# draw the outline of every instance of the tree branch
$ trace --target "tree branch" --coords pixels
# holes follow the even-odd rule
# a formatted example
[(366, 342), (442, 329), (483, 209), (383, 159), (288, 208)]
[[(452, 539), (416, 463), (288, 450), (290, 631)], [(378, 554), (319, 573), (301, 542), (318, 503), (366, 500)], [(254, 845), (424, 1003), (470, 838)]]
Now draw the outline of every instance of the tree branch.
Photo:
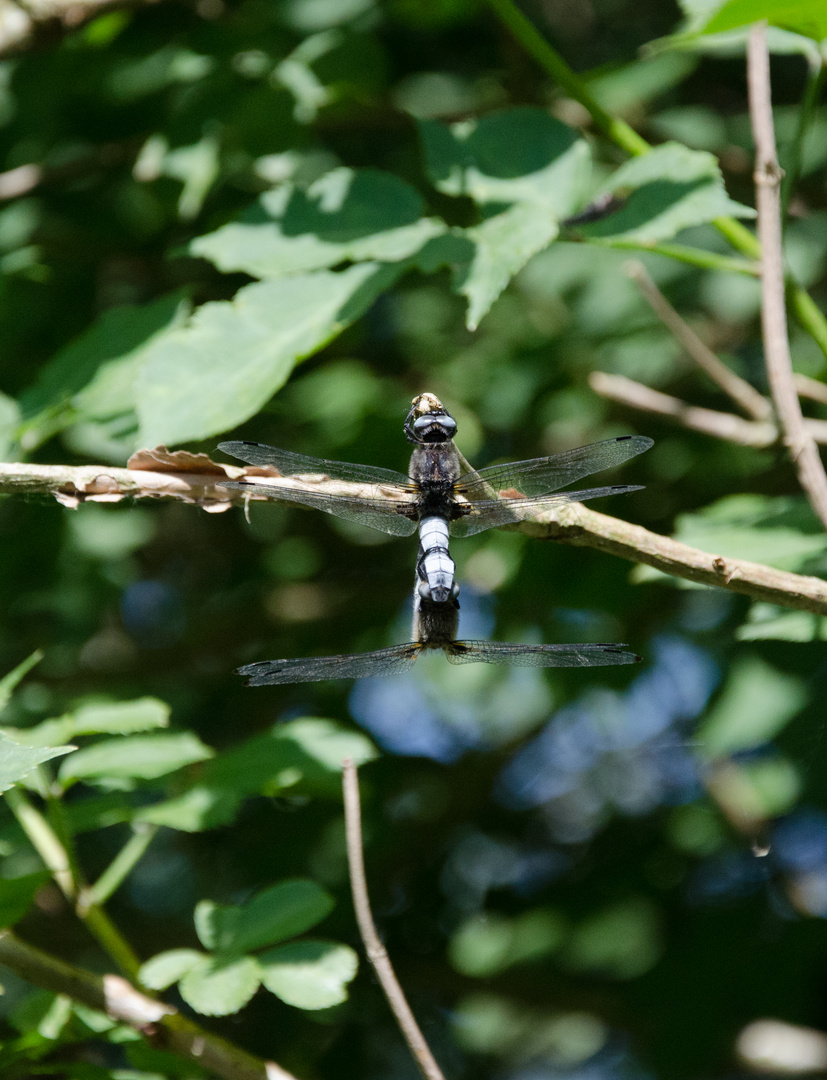
[(10, 931), (1, 931), (0, 936), (0, 962), (34, 985), (71, 998), (133, 1028), (150, 1040), (153, 1046), (169, 1050), (226, 1080), (297, 1080), (294, 1076), (274, 1063), (260, 1059), (196, 1024), (171, 1006), (148, 997), (137, 990), (126, 980), (116, 975), (97, 976), (86, 970), (72, 966), (22, 941)]
[(806, 429), (794, 383), (786, 320), (780, 186), (782, 174), (778, 164), (771, 102), (769, 56), (766, 41), (766, 29), (764, 23), (754, 25), (750, 32), (747, 55), (747, 75), (750, 113), (756, 150), (755, 180), (758, 229), (762, 252), (762, 326), (766, 369), (771, 392), (783, 438), (797, 469), (799, 481), (817, 515), (827, 529), (827, 477), (814, 440)]
[[(669, 575), (716, 586), (794, 609), (827, 615), (827, 581), (782, 571), (760, 564), (726, 560), (614, 518), (588, 510), (580, 504), (571, 504), (550, 523), (549, 515), (540, 515), (533, 521), (523, 518), (518, 527), (528, 534), (596, 548), (635, 562), (644, 562)], [(52, 494), (73, 506), (84, 500), (112, 502), (128, 497), (173, 497), (214, 510), (224, 510), (235, 504), (266, 498), (221, 486), (221, 476), (246, 476), (257, 484), (272, 488), (272, 499), (279, 499), (279, 488), (308, 487), (294, 478), (261, 475), (262, 471), (212, 465), (199, 471), (163, 472), (95, 466), (74, 467), (0, 463), (0, 493)], [(326, 494), (376, 497), (376, 486), (320, 479), (313, 489)], [(754, 423), (732, 416), (733, 420), (745, 426)]]
[(666, 574), (683, 578), (697, 583), (719, 587), (763, 601), (820, 615), (827, 615), (827, 580), (800, 575), (752, 562), (709, 554), (675, 540), (651, 532), (641, 527), (593, 511), (581, 504), (571, 503), (556, 512), (551, 521), (522, 522), (521, 529), (529, 535), (594, 548), (632, 561), (646, 564)]
[[(588, 378), (590, 387), (599, 395), (622, 404), (675, 421), (685, 428), (741, 445), (756, 448), (768, 447), (778, 442), (780, 435), (778, 427), (771, 421), (746, 420), (736, 415), (694, 406), (623, 376), (594, 371)], [(827, 444), (827, 421), (805, 418), (804, 422), (805, 430), (818, 442)]]
[(352, 759), (344, 759), (343, 764), (343, 790), (347, 854), (355, 914), (367, 956), (375, 971), (398, 1025), (425, 1080), (445, 1080), (414, 1017), (394, 972), (387, 952), (378, 935), (371, 912), (366, 880), (362, 845), (361, 812), (357, 769)]

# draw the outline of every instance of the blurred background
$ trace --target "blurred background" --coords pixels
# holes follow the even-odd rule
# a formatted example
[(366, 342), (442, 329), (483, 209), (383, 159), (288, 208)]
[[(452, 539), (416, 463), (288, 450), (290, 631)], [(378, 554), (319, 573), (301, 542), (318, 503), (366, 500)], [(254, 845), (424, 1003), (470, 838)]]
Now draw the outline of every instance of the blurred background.
[[(404, 678), (246, 690), (232, 669), (255, 660), (362, 651), (408, 640), (415, 545), (284, 504), (213, 514), (183, 503), (85, 504), (72, 511), (45, 497), (0, 502), (0, 672), (41, 648), (46, 656), (20, 687), (2, 722), (26, 726), (93, 700), (155, 696), (170, 704), (175, 729), (190, 729), (219, 753), (296, 716), (326, 717), (369, 734), (383, 753), (362, 771), (368, 874), (378, 924), (423, 1029), (448, 1076), (511, 1079), (732, 1076), (747, 1069), (736, 1043), (746, 1025), (767, 1018), (827, 1030), (827, 781), (825, 619), (771, 608), (724, 591), (690, 587), (600, 553), (495, 530), (452, 545), (462, 589), (461, 636), (536, 642), (625, 641), (644, 658), (639, 667), (546, 673), (449, 664), (427, 656)], [(65, 359), (74, 342), (111, 309), (157, 301), (160, 326), (185, 296), (197, 303), (231, 297), (245, 276), (222, 274), (187, 252), (188, 241), (231, 220), (268, 186), (285, 179), (311, 180), (338, 164), (382, 169), (406, 179), (439, 214), (446, 208), (426, 181), (412, 117), (451, 121), (521, 104), (539, 105), (576, 127), (589, 118), (542, 74), (485, 7), (468, 0), (200, 0), (107, 11), (69, 33), (52, 27), (0, 61), (0, 427), (7, 455), (47, 463), (125, 463), (136, 442), (128, 385), (103, 388), (103, 406), (73, 398), (88, 381), (88, 342), (74, 366)], [(827, 570), (826, 543), (782, 455), (714, 440), (601, 399), (587, 384), (592, 371), (616, 373), (713, 409), (730, 405), (692, 366), (623, 272), (628, 253), (561, 241), (531, 260), (472, 334), (446, 272), (408, 274), (341, 335), (304, 362), (260, 413), (225, 437), (257, 440), (306, 454), (407, 470), (403, 417), (415, 393), (436, 392), (459, 422), (458, 446), (474, 465), (540, 456), (627, 432), (652, 436), (655, 448), (599, 482), (647, 485), (594, 508), (703, 547), (811, 574)], [(753, 203), (743, 49), (658, 52), (645, 47), (678, 28), (683, 12), (664, 0), (548, 1), (526, 9), (603, 105), (656, 143), (671, 138), (718, 156), (731, 198)], [(194, 941), (191, 910), (203, 897), (234, 903), (283, 876), (313, 876), (338, 898), (329, 933), (357, 946), (346, 881), (340, 804), (287, 795), (246, 799), (232, 821), (161, 831), (109, 907), (141, 958)], [(371, 975), (363, 970), (344, 1006), (306, 1014), (263, 994), (216, 1030), (306, 1077), (412, 1077), (415, 1072)], [(757, 280), (645, 255), (646, 269), (710, 346), (763, 392)], [(787, 229), (788, 258), (817, 300), (825, 299), (827, 111), (818, 104)], [(19, 928), (24, 937), (79, 963), (103, 964), (58, 900), (42, 903)], [(772, 58), (780, 153), (793, 141), (808, 65), (797, 52)], [(94, 878), (126, 836), (124, 820), (80, 836), (80, 854)], [(34, 867), (9, 818), (0, 837), (4, 877)], [(793, 359), (799, 372), (821, 378), (825, 360), (811, 339), (792, 326)], [(30, 989), (11, 977), (0, 1010), (9, 1036)], [(624, 155), (590, 133), (599, 171), (617, 167)], [(707, 225), (680, 240), (725, 253), (725, 241)], [(214, 439), (185, 444), (223, 461)]]

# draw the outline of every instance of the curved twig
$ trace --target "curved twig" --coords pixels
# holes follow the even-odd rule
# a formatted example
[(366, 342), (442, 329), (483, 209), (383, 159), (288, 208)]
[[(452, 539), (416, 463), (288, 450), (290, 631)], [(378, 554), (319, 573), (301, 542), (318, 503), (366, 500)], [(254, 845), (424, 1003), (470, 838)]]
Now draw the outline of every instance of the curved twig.
[(366, 880), (362, 844), (361, 813), (357, 767), (351, 759), (344, 759), (343, 764), (343, 791), (347, 853), (355, 914), (367, 956), (375, 971), (398, 1025), (425, 1080), (445, 1080), (415, 1019), (392, 967), (388, 954), (377, 932), (371, 912)]

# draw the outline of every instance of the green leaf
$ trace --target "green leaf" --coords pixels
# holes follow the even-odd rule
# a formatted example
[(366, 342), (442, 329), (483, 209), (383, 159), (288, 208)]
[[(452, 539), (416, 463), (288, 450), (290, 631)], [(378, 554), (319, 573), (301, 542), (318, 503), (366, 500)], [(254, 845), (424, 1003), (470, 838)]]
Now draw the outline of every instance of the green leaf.
[(459, 122), (448, 127), (435, 121), (423, 120), (418, 123), (429, 178), (440, 191), (451, 196), (468, 196), (479, 204), (529, 202), (544, 206), (556, 219), (568, 216), (582, 204), (584, 190), (589, 184), (591, 155), (588, 145), (578, 133), (539, 108), (521, 107), (489, 115), (478, 120)]
[(138, 812), (137, 819), (191, 832), (230, 823), (243, 797), (253, 795), (273, 795), (287, 791), (339, 797), (341, 789), (341, 761), (350, 756), (358, 766), (374, 759), (378, 754), (370, 740), (361, 733), (348, 730), (328, 719), (302, 718), (291, 722), (277, 724), (266, 734), (254, 737), (236, 748), (225, 752), (205, 765), (193, 787), (181, 795)]
[(27, 913), (33, 902), (35, 894), (47, 882), (51, 880), (51, 875), (47, 870), (14, 878), (0, 878), (0, 928), (13, 926)]
[(710, 222), (721, 216), (754, 217), (755, 211), (729, 199), (716, 158), (710, 153), (689, 149), (681, 144), (669, 142), (627, 162), (614, 173), (604, 188), (605, 194), (623, 194), (625, 199), (621, 208), (604, 219), (577, 228), (588, 239), (613, 239), (634, 240), (641, 243), (653, 243), (669, 239), (685, 229)]
[(414, 254), (432, 237), (446, 232), (445, 224), (435, 219), (422, 218), (423, 200), (413, 188), (394, 175), (376, 170), (337, 168), (304, 190), (291, 183), (262, 194), (256, 209), (238, 221), (191, 242), (190, 251), (209, 260), (224, 272), (243, 271), (261, 279), (333, 267), (346, 261), (398, 262)]
[(200, 951), (189, 949), (176, 949), (157, 954), (141, 966), (138, 975), (140, 982), (149, 989), (160, 991), (164, 990), (179, 980), (194, 966), (207, 958)]
[(723, 691), (711, 708), (697, 733), (697, 739), (703, 756), (710, 759), (759, 746), (773, 739), (799, 711), (808, 697), (802, 680), (780, 673), (755, 656), (747, 656), (735, 662)]
[(807, 612), (792, 610), (765, 603), (753, 603), (749, 611), (747, 621), (736, 630), (736, 638), (743, 641), (766, 640), (779, 640), (800, 642), (827, 641), (827, 616), (821, 616)]
[(760, 820), (770, 819), (790, 812), (799, 799), (802, 788), (802, 780), (798, 769), (793, 763), (782, 757), (772, 757), (755, 761), (743, 762), (739, 766), (743, 782), (750, 788), (753, 802), (749, 809), (750, 815)]
[(0, 392), (0, 461), (9, 461), (14, 460), (18, 429), (21, 421), (21, 410), (16, 400), (4, 393)]
[(32, 728), (15, 730), (14, 737), (26, 745), (39, 746), (58, 743), (78, 736), (96, 734), (125, 734), (167, 727), (171, 708), (157, 698), (145, 697), (130, 701), (88, 704), (60, 717), (47, 720)]
[(464, 235), (475, 244), (475, 253), (470, 263), (454, 272), (454, 289), (468, 298), (469, 304), (467, 327), (473, 331), (511, 279), (528, 261), (531, 257), (555, 240), (559, 232), (557, 221), (545, 207), (530, 203), (520, 203), (465, 231)]
[(347, 983), (354, 978), (358, 968), (358, 958), (353, 949), (339, 943), (314, 940), (292, 943), (268, 951), (259, 958), (261, 981), (266, 988), (286, 1003), (302, 1009), (311, 1010), (328, 1008), (347, 999)]
[(238, 952), (258, 949), (298, 935), (313, 927), (328, 915), (334, 906), (333, 898), (320, 886), (310, 879), (295, 879), (284, 881), (259, 893), (250, 901), (239, 909), (238, 918), (230, 934), (229, 947)]
[(137, 409), (140, 422), (139, 439), (143, 445), (170, 444), (208, 437), (237, 426), (257, 412), (286, 381), (296, 364), (326, 344), (363, 313), (378, 296), (391, 286), (405, 267), (364, 262), (339, 273), (325, 271), (255, 283), (239, 290), (233, 300), (208, 303), (199, 308), (185, 326), (169, 332), (148, 349), (137, 388)]
[(36, 650), (0, 680), (0, 713), (7, 705), (14, 690), (26, 675), (31, 670), (42, 660), (44, 655), (41, 650)]
[(131, 414), (135, 406), (135, 381), (147, 346), (182, 320), (187, 308), (179, 292), (144, 305), (116, 307), (104, 312), (88, 330), (62, 349), (41, 369), (36, 383), (20, 397), (24, 420), (21, 437), (27, 449), (33, 449), (58, 432), (73, 424)]
[(5, 792), (21, 780), (37, 766), (55, 757), (67, 754), (77, 749), (73, 746), (43, 747), (33, 747), (23, 746), (0, 734), (0, 792)]
[(745, 26), (765, 20), (771, 24), (802, 34), (819, 42), (827, 38), (827, 7), (822, 0), (728, 0), (712, 16), (703, 28), (703, 34), (712, 34)]
[(179, 990), (183, 998), (196, 1012), (211, 1016), (223, 1016), (237, 1012), (253, 997), (262, 980), (255, 958), (247, 957), (227, 961), (205, 957), (190, 968), (180, 980)]
[(80, 779), (106, 785), (122, 786), (122, 782), (134, 779), (153, 779), (167, 774), (188, 765), (212, 757), (215, 752), (190, 733), (124, 737), (103, 741), (81, 750), (64, 764), (58, 777), (65, 786)]
[(197, 904), (194, 914), (195, 929), (201, 943), (208, 949), (226, 951), (230, 949), (234, 931), (239, 919), (240, 910), (237, 906), (221, 905), (208, 900), (203, 900)]

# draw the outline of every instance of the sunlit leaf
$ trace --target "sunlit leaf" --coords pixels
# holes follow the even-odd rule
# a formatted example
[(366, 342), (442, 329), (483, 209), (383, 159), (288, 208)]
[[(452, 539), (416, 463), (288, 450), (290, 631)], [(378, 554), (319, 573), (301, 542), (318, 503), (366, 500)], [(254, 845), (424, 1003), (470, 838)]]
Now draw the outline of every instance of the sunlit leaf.
[(197, 904), (194, 914), (194, 924), (200, 941), (206, 948), (218, 950), (226, 950), (230, 947), (239, 918), (240, 910), (237, 906), (217, 904), (209, 900), (203, 900)]
[[(105, 784), (136, 779), (151, 779), (165, 775), (186, 765), (211, 758), (215, 752), (190, 733), (144, 736), (138, 735), (102, 741), (79, 751), (65, 763), (59, 774), (61, 782), (67, 785), (80, 779)], [(79, 759), (73, 766), (74, 757)]]
[(198, 309), (187, 324), (164, 335), (147, 351), (137, 389), (137, 410), (140, 422), (139, 440), (143, 445), (176, 444), (186, 440), (202, 439), (237, 426), (257, 412), (285, 382), (296, 364), (326, 344), (361, 314), (400, 275), (400, 267), (365, 262), (338, 273), (324, 271), (256, 283), (240, 289), (232, 301), (209, 302)]
[(166, 727), (169, 721), (170, 707), (156, 698), (146, 697), (129, 701), (88, 704), (58, 718), (47, 720), (31, 728), (15, 731), (14, 738), (27, 745), (38, 746), (51, 745), (84, 735), (99, 734), (126, 734)]
[(736, 661), (721, 694), (708, 713), (697, 733), (698, 747), (706, 758), (713, 758), (762, 745), (774, 738), (799, 711), (806, 700), (806, 688), (800, 679), (781, 673), (756, 656), (748, 655)]
[(203, 953), (190, 949), (174, 949), (156, 955), (142, 965), (138, 974), (141, 983), (150, 989), (161, 991), (166, 989), (181, 978), (196, 964), (206, 959)]
[(308, 1010), (328, 1008), (347, 999), (347, 985), (354, 977), (358, 968), (358, 958), (354, 950), (345, 945), (325, 941), (311, 940), (288, 944), (269, 950), (258, 958), (263, 986), (289, 1005)]
[(604, 188), (604, 192), (622, 196), (625, 201), (619, 209), (602, 220), (577, 227), (586, 238), (634, 240), (641, 243), (652, 243), (672, 238), (684, 229), (707, 223), (723, 216), (754, 217), (755, 211), (730, 199), (726, 192), (717, 159), (710, 153), (690, 149), (672, 141), (662, 145), (645, 154), (630, 160), (613, 173)]
[(257, 963), (251, 956), (226, 961), (205, 957), (195, 964), (184, 974), (179, 983), (179, 991), (186, 1002), (198, 1013), (211, 1016), (223, 1016), (237, 1012), (251, 999), (260, 985), (261, 977)]
[(558, 219), (572, 214), (582, 203), (584, 190), (588, 187), (591, 157), (588, 145), (577, 132), (539, 108), (521, 107), (448, 126), (432, 121), (419, 121), (419, 127), (429, 178), (440, 191), (453, 196), (468, 196), (479, 204), (529, 202), (544, 206), (549, 214)]
[(0, 792), (7, 791), (26, 776), (37, 766), (53, 758), (67, 754), (75, 750), (75, 746), (41, 747), (22, 746), (0, 733)]
[(530, 203), (519, 203), (467, 230), (463, 233), (475, 246), (475, 253), (470, 264), (457, 270), (454, 281), (454, 288), (469, 300), (467, 327), (473, 331), (511, 279), (528, 261), (531, 257), (556, 239), (559, 231), (557, 221), (545, 207)]
[(747, 621), (736, 630), (736, 637), (741, 641), (774, 640), (809, 642), (827, 640), (827, 616), (817, 615), (809, 612), (793, 610), (765, 603), (753, 603), (750, 609)]
[(827, 8), (821, 0), (728, 0), (712, 16), (703, 29), (704, 33), (711, 34), (753, 24), (765, 20), (774, 25), (803, 34), (817, 41), (827, 38)]
[(238, 221), (192, 241), (190, 251), (211, 261), (223, 272), (243, 271), (261, 279), (333, 267), (346, 261), (396, 262), (415, 254), (429, 238), (445, 232), (446, 226), (436, 219), (422, 217), (424, 205), (421, 196), (401, 179), (381, 171), (337, 168), (304, 190), (291, 183), (263, 194), (257, 207)]

